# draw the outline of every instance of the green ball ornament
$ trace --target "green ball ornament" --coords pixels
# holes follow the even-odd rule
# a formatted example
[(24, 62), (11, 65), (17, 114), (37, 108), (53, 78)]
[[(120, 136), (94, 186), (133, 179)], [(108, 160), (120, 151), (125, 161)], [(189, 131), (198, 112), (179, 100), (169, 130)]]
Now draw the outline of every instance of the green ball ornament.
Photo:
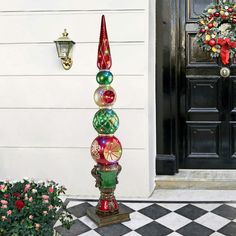
[(112, 83), (113, 79), (113, 74), (109, 71), (105, 70), (107, 71), (101, 71), (97, 74), (96, 78), (97, 82), (101, 85), (108, 85)]
[(93, 125), (96, 131), (100, 134), (114, 134), (117, 129), (118, 129), (119, 125), (119, 119), (116, 113), (111, 109), (99, 109), (101, 110), (97, 111), (94, 117), (93, 121)]

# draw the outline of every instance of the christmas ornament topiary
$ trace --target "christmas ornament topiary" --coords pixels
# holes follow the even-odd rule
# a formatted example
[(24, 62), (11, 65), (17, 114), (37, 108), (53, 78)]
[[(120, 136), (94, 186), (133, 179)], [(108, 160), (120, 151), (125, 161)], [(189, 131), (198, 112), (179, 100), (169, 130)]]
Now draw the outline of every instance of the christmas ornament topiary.
[(100, 39), (98, 51), (97, 65), (100, 71), (97, 73), (96, 79), (99, 85), (94, 94), (94, 101), (100, 108), (96, 113), (93, 120), (93, 125), (99, 136), (92, 142), (91, 149), (91, 155), (97, 164), (96, 164), (92, 170), (92, 174), (96, 181), (96, 187), (98, 187), (101, 193), (97, 206), (88, 208), (87, 214), (92, 219), (100, 226), (126, 221), (130, 219), (129, 215), (123, 208), (119, 206), (114, 195), (114, 191), (118, 182), (117, 177), (121, 170), (121, 167), (118, 162), (120, 160), (122, 153), (122, 147), (120, 141), (114, 135), (119, 126), (119, 119), (117, 115), (111, 107), (114, 103), (116, 99), (116, 92), (110, 85), (113, 80), (113, 76), (110, 70), (112, 63), (109, 43), (106, 28), (105, 17), (102, 16)]

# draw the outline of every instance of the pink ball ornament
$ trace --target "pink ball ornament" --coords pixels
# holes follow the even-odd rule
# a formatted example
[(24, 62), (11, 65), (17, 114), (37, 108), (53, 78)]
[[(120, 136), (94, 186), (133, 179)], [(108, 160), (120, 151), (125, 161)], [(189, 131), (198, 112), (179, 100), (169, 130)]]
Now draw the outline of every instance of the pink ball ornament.
[(116, 98), (116, 94), (114, 89), (110, 86), (108, 86), (104, 85), (97, 88), (94, 94), (94, 100), (96, 104), (100, 107), (107, 107), (112, 106), (115, 102)]
[(122, 147), (120, 141), (114, 136), (98, 136), (93, 142), (91, 146), (91, 154), (93, 158), (98, 164), (105, 165), (110, 165), (118, 162), (121, 157), (122, 153)]

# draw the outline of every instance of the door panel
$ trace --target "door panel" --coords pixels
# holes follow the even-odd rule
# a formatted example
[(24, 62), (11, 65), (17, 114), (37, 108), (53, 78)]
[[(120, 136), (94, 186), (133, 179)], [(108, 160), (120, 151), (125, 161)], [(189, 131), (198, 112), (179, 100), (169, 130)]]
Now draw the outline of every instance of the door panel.
[(191, 22), (196, 21), (198, 17), (206, 7), (208, 5), (213, 2), (211, 1), (213, 0), (187, 0), (186, 2), (187, 18), (187, 22)]
[(199, 65), (205, 66), (210, 64), (214, 64), (214, 62), (208, 54), (204, 53), (202, 53), (202, 51), (196, 43), (195, 36), (196, 36), (196, 32), (192, 32), (193, 29), (195, 25), (191, 25), (188, 27), (190, 31), (186, 31), (186, 49), (187, 67), (189, 67)]
[(220, 138), (219, 134), (220, 132), (219, 130), (220, 124), (214, 124), (202, 123), (198, 124), (192, 123), (188, 123), (187, 126), (188, 137), (187, 138), (187, 154), (187, 158), (219, 158), (220, 153), (219, 152), (220, 147), (219, 149)]
[(218, 106), (218, 81), (216, 80), (203, 79), (201, 78), (192, 80), (188, 78), (188, 83), (187, 96), (189, 99), (189, 110), (195, 110), (199, 108), (206, 109), (212, 109), (217, 110)]

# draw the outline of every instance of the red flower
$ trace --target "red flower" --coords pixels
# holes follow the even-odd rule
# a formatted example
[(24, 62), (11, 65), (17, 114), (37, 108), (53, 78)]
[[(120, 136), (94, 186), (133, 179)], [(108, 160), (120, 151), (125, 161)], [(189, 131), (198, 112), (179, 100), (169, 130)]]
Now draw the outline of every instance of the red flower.
[(54, 191), (53, 187), (49, 187), (48, 190), (49, 193), (53, 193)]
[(14, 195), (12, 196), (19, 197), (22, 195), (20, 193), (16, 192), (12, 194)]
[(9, 197), (9, 194), (5, 194), (4, 193), (3, 198), (9, 199), (10, 195)]
[(16, 200), (15, 205), (16, 207), (19, 211), (23, 209), (21, 208), (24, 208), (25, 205), (23, 201), (21, 200)]

